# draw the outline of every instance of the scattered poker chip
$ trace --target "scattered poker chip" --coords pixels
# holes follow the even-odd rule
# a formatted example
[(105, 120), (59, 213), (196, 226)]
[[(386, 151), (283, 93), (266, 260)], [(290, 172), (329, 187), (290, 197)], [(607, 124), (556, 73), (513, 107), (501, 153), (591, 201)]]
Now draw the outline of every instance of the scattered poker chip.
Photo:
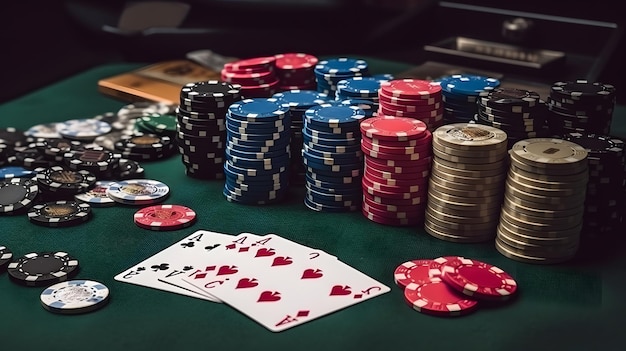
[(25, 135), (30, 136), (35, 138), (56, 139), (62, 137), (58, 130), (58, 123), (54, 122), (52, 123), (40, 124), (32, 126), (24, 132)]
[(107, 286), (99, 282), (88, 280), (69, 280), (54, 284), (46, 288), (40, 295), (40, 300), (43, 308), (51, 312), (70, 315), (91, 312), (99, 309), (106, 305), (109, 300), (110, 291)]
[(431, 276), (429, 271), (433, 260), (425, 259), (413, 260), (404, 262), (395, 269), (394, 274), (394, 280), (396, 284), (402, 288), (404, 288), (411, 283), (422, 284), (430, 281)]
[(123, 158), (119, 160), (117, 172), (115, 175), (115, 180), (121, 180), (134, 179), (139, 178), (143, 176), (145, 172), (144, 168), (136, 161)]
[(115, 182), (109, 185), (109, 187), (106, 192), (107, 196), (120, 203), (134, 205), (139, 205), (157, 203), (163, 201), (169, 194), (170, 190), (168, 186), (160, 181), (147, 179), (130, 179)]
[(48, 227), (65, 227), (77, 225), (87, 221), (91, 215), (91, 206), (86, 203), (81, 203), (74, 201), (58, 200), (34, 205), (30, 208), (27, 215), (30, 222), (36, 224)]
[(5, 144), (13, 146), (23, 146), (27, 145), (29, 141), (27, 136), (23, 130), (17, 129), (13, 127), (8, 127), (4, 128), (0, 128), (0, 144)]
[(36, 179), (39, 185), (44, 189), (55, 192), (64, 192), (74, 194), (83, 192), (92, 187), (96, 183), (97, 177), (92, 173), (85, 170), (72, 170), (59, 166), (53, 166), (49, 168), (40, 168), (36, 169), (37, 172)]
[(438, 277), (431, 277), (427, 282), (420, 284), (410, 283), (405, 287), (404, 294), (406, 303), (415, 310), (422, 313), (438, 316), (461, 316), (466, 315), (477, 309), (478, 301), (469, 298), (450, 287)]
[(0, 179), (20, 178), (23, 177), (31, 177), (35, 172), (34, 170), (30, 170), (23, 167), (15, 166), (8, 166), (4, 167), (0, 167)]
[(466, 295), (477, 299), (498, 300), (500, 301), (508, 299), (516, 293), (517, 289), (517, 284), (513, 277), (501, 269), (493, 265), (481, 261), (464, 258), (460, 258), (449, 260), (441, 266), (442, 273), (441, 278), (450, 286)]
[(12, 178), (8, 179), (0, 180), (0, 213), (10, 214), (17, 213), (30, 208), (40, 191), (36, 180), (28, 178)]
[(146, 207), (139, 210), (134, 214), (134, 223), (142, 228), (158, 231), (175, 230), (188, 227), (194, 223), (196, 219), (196, 212), (192, 209), (188, 207), (180, 205), (163, 204)]
[(68, 254), (67, 252), (38, 252), (30, 253), (16, 259), (7, 266), (7, 271), (11, 280), (22, 285), (31, 286), (46, 286), (56, 283), (65, 281), (72, 278), (78, 273), (79, 261)]
[(108, 207), (113, 206), (117, 203), (108, 196), (106, 192), (111, 184), (115, 182), (113, 181), (100, 180), (95, 182), (95, 185), (85, 192), (74, 195), (74, 199), (77, 201), (87, 203), (94, 207)]
[(377, 116), (365, 120), (361, 122), (360, 127), (363, 134), (364, 135), (370, 138), (393, 141), (403, 141), (415, 139), (418, 139), (424, 135), (427, 130), (426, 124), (420, 120), (402, 117), (384, 116)]
[(62, 137), (74, 140), (92, 140), (99, 136), (109, 133), (112, 129), (111, 125), (106, 122), (93, 119), (74, 119), (58, 123), (58, 132)]
[(4, 246), (0, 245), (0, 273), (4, 272), (12, 260), (13, 256), (13, 255), (10, 249)]

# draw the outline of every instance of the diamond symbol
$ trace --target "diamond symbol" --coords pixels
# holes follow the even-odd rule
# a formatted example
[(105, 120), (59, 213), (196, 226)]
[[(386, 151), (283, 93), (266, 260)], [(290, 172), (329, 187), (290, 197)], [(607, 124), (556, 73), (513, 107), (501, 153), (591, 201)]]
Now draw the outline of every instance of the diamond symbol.
[(354, 299), (358, 299), (362, 298), (362, 294), (355, 294), (354, 297)]
[(243, 247), (239, 249), (239, 252), (245, 252), (249, 251), (249, 247)]
[(200, 273), (196, 275), (195, 275), (194, 279), (202, 279), (206, 277), (208, 275), (205, 273)]
[(308, 310), (304, 311), (306, 310), (300, 310), (302, 311), (298, 311), (297, 316), (298, 317), (307, 317), (309, 315), (309, 311)]

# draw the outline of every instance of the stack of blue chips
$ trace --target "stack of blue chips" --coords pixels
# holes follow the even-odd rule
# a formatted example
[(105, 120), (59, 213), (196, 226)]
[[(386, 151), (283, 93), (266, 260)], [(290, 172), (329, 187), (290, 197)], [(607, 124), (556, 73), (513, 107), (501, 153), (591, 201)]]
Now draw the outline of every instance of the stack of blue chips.
[(291, 125), (289, 113), (289, 105), (274, 98), (253, 98), (243, 100), (230, 105), (226, 117), (226, 143), (224, 170), (226, 179), (223, 193), (228, 201), (241, 203), (262, 205), (278, 202), (284, 199), (289, 186), (290, 144), (290, 131)]
[(330, 98), (334, 98), (338, 82), (350, 78), (360, 76), (370, 76), (367, 62), (365, 60), (345, 57), (340, 57), (331, 59), (319, 61), (315, 67), (314, 72), (316, 77), (317, 89), (320, 92), (327, 94)]
[(382, 81), (388, 81), (393, 79), (393, 75), (388, 74), (372, 76), (367, 77), (359, 76), (342, 80), (337, 83), (337, 89), (335, 93), (335, 100), (339, 101), (347, 105), (356, 106), (364, 110), (367, 119), (376, 115), (378, 110), (379, 100), (378, 92)]
[(455, 123), (467, 123), (473, 121), (474, 116), (477, 112), (477, 101), (480, 93), (492, 90), (500, 85), (500, 81), (495, 78), (478, 75), (455, 74), (440, 78), (435, 80), (441, 84), (442, 99), (444, 103), (444, 123), (448, 124)]
[(291, 123), (291, 140), (290, 145), (291, 155), (290, 174), (292, 184), (304, 185), (305, 170), (302, 162), (301, 151), (303, 144), (302, 132), (305, 111), (312, 107), (320, 105), (329, 102), (328, 95), (314, 90), (290, 90), (274, 94), (272, 97), (277, 99), (282, 103), (287, 103), (289, 106), (289, 111)]
[(338, 104), (323, 104), (310, 108), (305, 112), (302, 155), (304, 164), (306, 168), (306, 192), (304, 200), (305, 205), (312, 210), (326, 212), (343, 212), (360, 210), (362, 198), (362, 190), (361, 181), (363, 166), (363, 153), (360, 146), (361, 137), (360, 130), (360, 123), (365, 117), (364, 111), (357, 107)]

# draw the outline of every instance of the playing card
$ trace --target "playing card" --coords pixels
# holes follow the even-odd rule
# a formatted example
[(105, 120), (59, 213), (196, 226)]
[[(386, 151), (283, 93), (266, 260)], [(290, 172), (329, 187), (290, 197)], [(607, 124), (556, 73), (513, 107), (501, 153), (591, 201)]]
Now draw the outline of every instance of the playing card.
[(230, 243), (236, 237), (232, 235), (202, 230), (198, 230), (176, 243), (139, 263), (120, 273), (114, 277), (115, 280), (123, 282), (157, 289), (203, 299), (215, 302), (220, 302), (219, 300), (198, 290), (191, 286), (178, 286), (159, 281), (159, 278), (168, 277), (173, 277), (191, 271), (196, 268), (189, 262), (193, 262), (195, 257), (202, 258), (209, 256), (214, 250), (222, 245)]
[(390, 291), (389, 287), (382, 284), (331, 256), (318, 252), (314, 249), (286, 243), (275, 235), (268, 235), (246, 245), (223, 246), (214, 256), (208, 257), (205, 271), (178, 277), (182, 280), (227, 303), (274, 332), (287, 329)]

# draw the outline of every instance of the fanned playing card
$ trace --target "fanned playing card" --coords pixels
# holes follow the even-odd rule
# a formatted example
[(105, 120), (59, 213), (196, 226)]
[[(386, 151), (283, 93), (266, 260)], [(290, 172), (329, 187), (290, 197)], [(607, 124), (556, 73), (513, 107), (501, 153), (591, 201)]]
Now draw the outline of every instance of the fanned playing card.
[(189, 285), (178, 286), (159, 281), (159, 278), (175, 276), (197, 269), (191, 264), (196, 260), (202, 260), (210, 256), (214, 249), (231, 242), (235, 236), (226, 234), (202, 230), (198, 230), (176, 243), (124, 271), (113, 277), (118, 281), (152, 288), (220, 303), (220, 300)]

